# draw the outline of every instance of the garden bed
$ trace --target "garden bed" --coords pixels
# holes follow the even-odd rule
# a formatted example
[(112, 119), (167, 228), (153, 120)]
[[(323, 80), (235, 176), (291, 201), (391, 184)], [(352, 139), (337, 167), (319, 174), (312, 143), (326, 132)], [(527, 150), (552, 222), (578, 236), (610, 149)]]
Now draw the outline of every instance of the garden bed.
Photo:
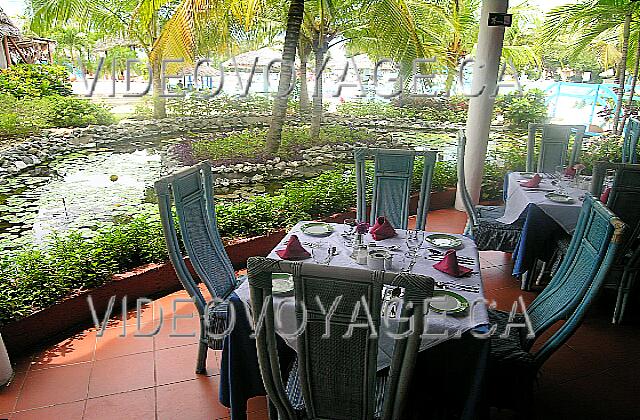
[[(87, 299), (91, 295), (99, 319), (103, 318), (111, 297), (116, 295), (116, 303), (113, 310), (113, 316), (121, 313), (122, 298), (126, 296), (129, 307), (135, 307), (137, 297), (156, 298), (176, 291), (182, 288), (171, 264), (167, 262), (158, 264), (147, 264), (118, 275), (113, 276), (112, 280), (98, 287), (77, 293), (33, 314), (0, 327), (0, 333), (10, 354), (17, 356), (33, 350), (93, 325), (92, 317)], [(278, 229), (268, 234), (255, 237), (231, 240), (224, 246), (235, 269), (245, 268), (247, 259), (252, 256), (266, 256), (276, 246), (286, 233), (286, 229)], [(450, 188), (444, 191), (431, 193), (430, 210), (452, 207), (455, 196), (455, 189)], [(341, 223), (347, 218), (356, 217), (355, 208), (345, 212), (335, 214), (322, 219), (328, 222)], [(410, 212), (415, 213), (419, 197), (415, 194), (410, 199)]]

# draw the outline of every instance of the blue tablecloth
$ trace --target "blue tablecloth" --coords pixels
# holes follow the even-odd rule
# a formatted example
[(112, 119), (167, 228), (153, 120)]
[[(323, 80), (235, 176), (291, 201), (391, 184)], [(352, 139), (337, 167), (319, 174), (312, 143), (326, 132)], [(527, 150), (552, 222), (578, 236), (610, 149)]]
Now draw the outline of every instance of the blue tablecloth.
[[(483, 384), (489, 353), (489, 340), (476, 339), (469, 333), (464, 333), (461, 339), (454, 339), (446, 341), (419, 353), (414, 380), (409, 392), (407, 413), (411, 413), (406, 419), (423, 419), (425, 407), (430, 407), (430, 418), (451, 418), (452, 412), (459, 418), (473, 418), (477, 414), (482, 395)], [(219, 401), (231, 410), (232, 420), (246, 419), (247, 400), (253, 397), (266, 395), (259, 368), (254, 340), (250, 338), (251, 330), (243, 304), (239, 297), (234, 293), (229, 300), (229, 304), (234, 308), (236, 316), (235, 326), (231, 333), (225, 338), (221, 366), (219, 393)], [(284, 377), (296, 353), (279, 339), (278, 350)], [(487, 328), (482, 326), (475, 329), (479, 332), (486, 332)]]
[(529, 204), (525, 211), (526, 217), (520, 239), (512, 256), (514, 261), (513, 276), (520, 276), (533, 268), (537, 260), (547, 261), (552, 257), (554, 250), (552, 245), (559, 236), (566, 234), (562, 227), (554, 220), (535, 204)]

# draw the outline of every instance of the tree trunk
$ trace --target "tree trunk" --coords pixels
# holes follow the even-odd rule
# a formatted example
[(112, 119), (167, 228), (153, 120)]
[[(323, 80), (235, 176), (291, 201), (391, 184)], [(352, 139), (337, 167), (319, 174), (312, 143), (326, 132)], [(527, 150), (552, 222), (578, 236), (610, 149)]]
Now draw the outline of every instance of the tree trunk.
[(300, 62), (299, 77), (300, 81), (299, 104), (299, 109), (300, 113), (308, 114), (310, 110), (310, 105), (308, 92), (307, 77), (307, 64), (309, 56), (308, 52), (301, 49), (299, 52)]
[(619, 90), (617, 94), (617, 100), (614, 112), (613, 127), (613, 132), (618, 134), (618, 124), (620, 117), (620, 112), (624, 93), (625, 83), (626, 63), (628, 51), (628, 46), (630, 34), (630, 28), (632, 16), (631, 10), (629, 10), (626, 15), (623, 31), (623, 43), (621, 53), (621, 60), (619, 65), (618, 76)]
[(450, 94), (451, 96), (451, 90), (454, 84), (455, 78), (457, 74), (456, 73), (456, 69), (455, 67), (447, 66), (447, 77), (445, 83), (445, 90), (449, 96)]
[(323, 76), (322, 78), (323, 71), (322, 67), (324, 62), (325, 50), (325, 41), (321, 39), (318, 43), (319, 47), (314, 51), (315, 59), (315, 72), (316, 76), (312, 108), (312, 114), (310, 130), (310, 136), (311, 140), (319, 140), (320, 129), (323, 116)]
[(300, 29), (303, 17), (304, 9), (304, 0), (290, 0), (290, 4), (288, 13), (287, 24), (282, 57), (283, 61), (281, 66), (279, 83), (277, 95), (274, 100), (272, 117), (266, 141), (266, 148), (268, 153), (276, 153), (280, 146), (282, 131), (286, 114), (288, 97), (292, 76), (292, 70), (295, 63), (296, 52), (300, 34)]
[(162, 87), (161, 68), (162, 59), (155, 55), (150, 55), (152, 74), (153, 111), (153, 116), (155, 119), (166, 118), (166, 102), (164, 97), (162, 97), (163, 91)]
[(633, 100), (638, 76), (640, 69), (640, 36), (637, 43), (634, 67), (632, 79), (632, 83), (629, 96), (622, 120), (620, 124), (619, 132), (622, 133), (627, 120), (631, 114), (633, 107)]

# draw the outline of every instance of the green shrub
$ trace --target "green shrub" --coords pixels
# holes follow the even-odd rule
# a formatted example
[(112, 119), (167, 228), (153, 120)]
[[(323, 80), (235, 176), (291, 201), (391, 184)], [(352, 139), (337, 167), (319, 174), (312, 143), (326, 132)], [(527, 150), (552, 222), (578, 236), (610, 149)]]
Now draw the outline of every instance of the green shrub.
[(114, 122), (114, 118), (105, 106), (92, 103), (87, 100), (71, 97), (66, 97), (54, 95), (41, 98), (27, 98), (19, 99), (7, 94), (0, 94), (0, 136), (23, 135), (29, 134), (45, 128), (60, 127), (82, 127), (92, 124), (106, 125)]
[(388, 103), (367, 101), (366, 102), (352, 101), (348, 101), (337, 105), (337, 111), (340, 115), (356, 117), (360, 117), (375, 116), (381, 118), (392, 118), (412, 116), (415, 114), (405, 111)]
[[(171, 98), (167, 99), (167, 115), (174, 117), (195, 117), (202, 118), (226, 115), (230, 113), (251, 114), (268, 114), (272, 111), (273, 103), (272, 99), (267, 96), (261, 95), (249, 95), (246, 97), (234, 97), (222, 94), (211, 97), (204, 96), (212, 93), (206, 90), (198, 93), (187, 93), (183, 98)], [(292, 100), (288, 100), (288, 113), (295, 113), (298, 104)], [(146, 107), (142, 106), (139, 111), (144, 114)]]
[(504, 120), (511, 128), (518, 129), (526, 129), (529, 123), (541, 123), (547, 121), (547, 107), (545, 101), (545, 93), (539, 89), (531, 89), (522, 94), (515, 92), (500, 96), (496, 100), (494, 113), (503, 115)]
[(29, 134), (47, 126), (46, 117), (46, 108), (47, 104), (44, 98), (22, 99), (18, 99), (11, 95), (0, 93), (0, 136), (18, 135)]
[(339, 104), (337, 108), (338, 113), (345, 116), (362, 117), (395, 118), (401, 117), (418, 118), (428, 121), (449, 122), (462, 122), (466, 121), (468, 104), (467, 100), (461, 97), (441, 98), (430, 98), (405, 96), (402, 98), (389, 103), (366, 101), (352, 101)]
[(593, 163), (597, 161), (618, 162), (622, 162), (622, 150), (623, 140), (622, 136), (613, 134), (605, 134), (603, 135), (584, 140), (580, 162), (586, 166), (587, 173), (591, 173), (593, 167)]
[(167, 257), (161, 226), (157, 215), (140, 215), (126, 223), (101, 229), (94, 237), (87, 239), (77, 232), (73, 232), (65, 236), (53, 236), (45, 249), (30, 247), (16, 251), (6, 252), (0, 257), (0, 324), (28, 315), (33, 312), (46, 307), (77, 291), (96, 287), (105, 283), (115, 274), (145, 263), (165, 261)]
[(51, 96), (45, 99), (47, 103), (46, 108), (46, 120), (48, 127), (85, 127), (89, 125), (105, 125), (112, 124), (115, 120), (113, 116), (105, 106), (93, 103), (88, 100), (71, 97)]
[[(192, 157), (194, 161), (205, 160), (216, 162), (254, 161), (266, 158), (265, 151), (267, 129), (257, 128), (251, 128), (240, 131), (219, 134), (212, 137), (201, 138), (191, 142)], [(364, 130), (352, 129), (348, 127), (335, 125), (321, 128), (319, 141), (310, 139), (308, 127), (287, 126), (283, 129), (281, 142), (278, 155), (283, 158), (291, 158), (299, 155), (301, 151), (312, 146), (342, 143), (368, 142), (371, 138), (370, 134)], [(186, 157), (187, 161), (191, 161), (190, 157)]]
[(67, 71), (64, 67), (55, 65), (23, 64), (19, 64), (6, 69), (0, 69), (0, 93), (7, 93), (18, 98), (31, 98), (55, 95), (67, 96), (71, 95), (72, 91)]
[[(457, 167), (455, 161), (442, 161), (440, 162), (436, 162), (432, 179), (431, 191), (443, 191), (449, 188), (457, 186)], [(419, 159), (415, 161), (412, 185), (413, 190), (418, 191), (422, 181), (422, 173), (424, 166), (424, 159)]]

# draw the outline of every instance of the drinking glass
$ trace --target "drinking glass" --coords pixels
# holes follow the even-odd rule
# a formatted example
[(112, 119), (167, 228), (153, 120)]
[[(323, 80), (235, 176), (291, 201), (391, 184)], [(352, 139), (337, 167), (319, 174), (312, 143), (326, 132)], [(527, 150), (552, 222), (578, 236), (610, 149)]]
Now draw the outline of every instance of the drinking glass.
[(424, 241), (425, 237), (424, 231), (418, 230), (408, 230), (407, 232), (406, 241), (407, 247), (411, 255), (416, 256), (419, 249), (422, 245)]
[(345, 233), (352, 235), (354, 232), (355, 227), (357, 223), (356, 219), (350, 218), (346, 218), (343, 222), (343, 223), (346, 227), (345, 229)]
[(333, 257), (332, 252), (332, 247), (326, 242), (321, 242), (314, 244), (311, 248), (313, 261), (318, 264), (324, 265), (328, 265)]
[(416, 263), (417, 257), (416, 255), (409, 252), (406, 252), (402, 257), (400, 267), (400, 272), (405, 273), (409, 273), (412, 271), (413, 267)]
[(565, 194), (566, 193), (565, 188), (566, 183), (564, 170), (565, 172), (565, 167), (561, 165), (555, 167), (555, 174), (557, 181), (558, 190), (557, 192), (561, 194)]

